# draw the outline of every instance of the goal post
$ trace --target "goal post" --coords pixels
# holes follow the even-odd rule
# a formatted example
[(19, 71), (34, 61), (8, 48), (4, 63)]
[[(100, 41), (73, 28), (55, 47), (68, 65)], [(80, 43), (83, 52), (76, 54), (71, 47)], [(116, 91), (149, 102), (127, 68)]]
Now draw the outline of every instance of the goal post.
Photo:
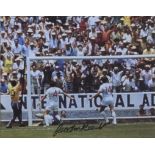
[(33, 121), (32, 116), (32, 112), (31, 95), (31, 77), (30, 73), (31, 69), (31, 61), (42, 60), (95, 60), (99, 59), (97, 60), (112, 59), (132, 59), (149, 58), (155, 58), (155, 55), (116, 55), (112, 56), (62, 56), (60, 57), (56, 56), (52, 56), (44, 57), (46, 56), (36, 57), (27, 57), (27, 101), (28, 117), (28, 126), (32, 126)]

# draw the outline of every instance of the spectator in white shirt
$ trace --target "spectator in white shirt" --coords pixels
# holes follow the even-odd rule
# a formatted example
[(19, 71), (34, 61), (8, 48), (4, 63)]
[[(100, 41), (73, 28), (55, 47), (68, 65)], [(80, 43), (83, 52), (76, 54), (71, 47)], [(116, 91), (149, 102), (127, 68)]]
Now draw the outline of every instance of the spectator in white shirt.
[(154, 46), (155, 42), (155, 31), (154, 29), (150, 35), (148, 35), (147, 40), (147, 41), (149, 44), (153, 44)]
[(34, 64), (32, 67), (31, 73), (30, 71), (31, 79), (31, 93), (34, 94), (38, 94), (40, 89), (40, 85), (39, 80), (40, 72), (36, 67)]
[(67, 34), (63, 33), (62, 36), (62, 38), (58, 40), (60, 41), (59, 45), (59, 48), (64, 50), (66, 46), (67, 41), (67, 37), (66, 39)]
[(112, 77), (113, 91), (116, 92), (120, 92), (121, 88), (121, 80), (123, 72), (124, 71), (119, 71), (118, 67), (114, 67), (114, 70), (112, 71), (110, 71)]
[(94, 25), (95, 27), (96, 17), (94, 16), (92, 16), (88, 18), (88, 22), (89, 28), (92, 28)]
[(28, 52), (29, 57), (35, 57), (36, 55), (37, 49), (32, 41), (30, 44), (29, 50), (29, 54)]
[(2, 45), (6, 39), (6, 35), (5, 31), (1, 31), (0, 39), (1, 37), (0, 41), (0, 45)]
[(145, 26), (141, 26), (143, 27), (140, 29), (139, 37), (142, 38), (146, 38), (148, 34), (148, 32)]
[(92, 37), (96, 38), (97, 36), (97, 32), (95, 31), (95, 27), (92, 27), (91, 32), (89, 34), (89, 38), (93, 38)]
[(116, 48), (116, 55), (126, 55), (127, 53), (127, 49), (121, 41), (119, 44), (119, 46), (120, 47)]
[(128, 43), (131, 43), (132, 41), (132, 36), (130, 32), (130, 30), (126, 30), (125, 34), (124, 32), (122, 39), (124, 39), (122, 40)]
[(151, 73), (150, 66), (149, 65), (145, 65), (145, 69), (143, 70), (142, 71), (142, 77), (144, 78), (144, 82), (147, 89), (148, 87), (148, 81), (151, 80), (152, 76), (152, 71)]
[(135, 91), (136, 90), (135, 81), (133, 78), (133, 75), (131, 74), (130, 73), (129, 77), (126, 78), (123, 83), (123, 91), (128, 92)]
[(6, 58), (8, 55), (11, 56), (12, 59), (14, 57), (14, 53), (11, 51), (11, 47), (9, 46), (8, 46), (7, 45), (6, 52), (2, 55)]
[(55, 48), (56, 50), (58, 46), (58, 41), (56, 37), (56, 33), (54, 32), (52, 32), (51, 35), (52, 35), (50, 41), (50, 47), (52, 50), (52, 52)]
[(17, 58), (16, 58), (14, 63), (13, 64), (13, 70), (17, 70), (17, 71), (25, 69), (24, 68), (24, 61), (21, 61), (23, 60), (19, 57)]
[(12, 48), (12, 50), (14, 54), (19, 56), (19, 54), (20, 56), (22, 51), (22, 47), (19, 43), (18, 45), (18, 40), (17, 39), (13, 42), (15, 42), (15, 44)]
[(153, 77), (148, 81), (148, 87), (150, 91), (155, 91), (155, 75), (151, 76)]
[(84, 56), (83, 48), (82, 45), (78, 45), (77, 56)]

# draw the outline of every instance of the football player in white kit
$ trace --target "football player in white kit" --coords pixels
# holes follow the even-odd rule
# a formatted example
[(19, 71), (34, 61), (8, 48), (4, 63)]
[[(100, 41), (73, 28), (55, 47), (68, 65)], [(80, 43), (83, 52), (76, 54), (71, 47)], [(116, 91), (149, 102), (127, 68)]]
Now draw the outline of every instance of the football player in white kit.
[(89, 99), (92, 99), (97, 96), (101, 93), (102, 93), (102, 101), (100, 105), (100, 113), (104, 118), (107, 124), (108, 122), (109, 124), (109, 121), (104, 110), (105, 110), (106, 107), (109, 106), (111, 113), (111, 114), (113, 118), (113, 122), (111, 123), (116, 124), (117, 124), (116, 118), (116, 114), (114, 110), (114, 102), (112, 94), (112, 83), (109, 83), (108, 79), (106, 78), (108, 77), (103, 77), (102, 79), (103, 85), (102, 83), (97, 93), (92, 97)]
[[(61, 118), (58, 113), (59, 97), (60, 93), (61, 94), (65, 95), (71, 99), (74, 99), (64, 92), (63, 91), (63, 90), (57, 87), (56, 88), (56, 84), (55, 82), (51, 82), (49, 90), (48, 88), (44, 96), (42, 97), (41, 102), (42, 104), (46, 97), (47, 99), (47, 101), (45, 106), (45, 110), (44, 117), (45, 125), (48, 126), (54, 122), (56, 120), (58, 122), (60, 122)], [(52, 115), (50, 114), (52, 111)]]

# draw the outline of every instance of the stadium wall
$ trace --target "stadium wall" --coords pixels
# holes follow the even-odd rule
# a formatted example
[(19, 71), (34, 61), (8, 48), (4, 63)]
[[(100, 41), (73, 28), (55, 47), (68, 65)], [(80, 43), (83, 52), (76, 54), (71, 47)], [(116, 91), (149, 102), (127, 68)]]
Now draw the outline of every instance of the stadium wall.
[[(59, 110), (62, 111), (62, 110), (67, 111), (67, 118), (72, 118), (76, 119), (81, 118), (91, 118), (100, 117), (99, 113), (96, 110), (100, 103), (102, 99), (101, 95), (97, 97), (93, 100), (89, 100), (89, 97), (93, 95), (92, 93), (82, 93), (80, 94), (69, 94), (75, 98), (75, 100), (69, 101), (71, 100), (66, 97), (60, 96), (59, 99)], [(155, 107), (155, 93), (153, 92), (145, 92), (141, 93), (113, 93), (115, 106), (117, 116), (122, 117), (134, 117), (138, 114), (139, 106), (143, 104), (145, 108), (149, 110), (151, 108)], [(11, 100), (9, 95), (2, 95), (0, 100), (1, 106), (1, 120), (9, 120), (12, 114), (11, 104)], [(34, 115), (36, 113), (40, 110), (37, 106), (38, 101), (39, 103), (39, 99), (38, 95), (32, 95), (31, 98), (33, 110), (32, 112), (34, 121), (36, 119)], [(25, 108), (23, 105), (23, 117), (26, 121), (27, 119), (27, 105), (25, 105)], [(27, 95), (23, 95), (25, 103), (27, 103)], [(45, 103), (46, 105), (46, 100), (42, 106), (42, 111), (44, 108)], [(110, 117), (110, 113), (108, 110), (107, 112)]]

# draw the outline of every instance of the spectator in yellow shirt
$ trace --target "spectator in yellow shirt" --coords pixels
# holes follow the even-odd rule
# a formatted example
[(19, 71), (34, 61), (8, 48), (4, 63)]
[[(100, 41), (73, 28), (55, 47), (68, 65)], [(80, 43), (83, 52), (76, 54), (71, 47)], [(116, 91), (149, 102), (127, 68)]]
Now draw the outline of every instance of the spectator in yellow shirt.
[(12, 71), (12, 67), (13, 63), (12, 59), (10, 55), (7, 55), (7, 57), (4, 62), (4, 72), (9, 73), (13, 72)]

